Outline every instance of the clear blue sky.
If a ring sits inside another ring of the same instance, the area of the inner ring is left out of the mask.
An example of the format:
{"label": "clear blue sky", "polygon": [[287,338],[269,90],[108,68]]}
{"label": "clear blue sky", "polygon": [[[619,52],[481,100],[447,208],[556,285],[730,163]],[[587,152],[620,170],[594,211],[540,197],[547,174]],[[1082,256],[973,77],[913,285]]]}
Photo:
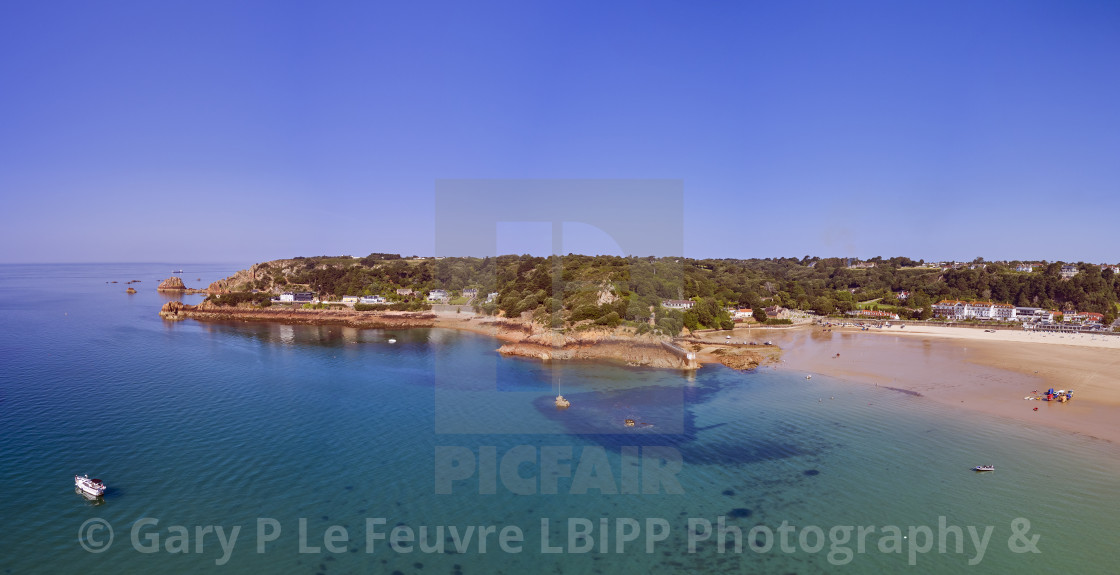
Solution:
{"label": "clear blue sky", "polygon": [[[669,178],[683,181],[683,250],[690,257],[848,256],[899,255],[930,259],[1052,259],[1120,262],[1120,3],[1114,2],[521,2],[45,2],[0,3],[0,262],[116,261],[245,262],[300,255],[434,252],[435,180],[461,178]],[[612,251],[590,237],[582,251]],[[637,203],[623,218],[642,218],[644,207]],[[551,244],[526,238],[525,251]],[[515,237],[501,251],[520,251]]]}

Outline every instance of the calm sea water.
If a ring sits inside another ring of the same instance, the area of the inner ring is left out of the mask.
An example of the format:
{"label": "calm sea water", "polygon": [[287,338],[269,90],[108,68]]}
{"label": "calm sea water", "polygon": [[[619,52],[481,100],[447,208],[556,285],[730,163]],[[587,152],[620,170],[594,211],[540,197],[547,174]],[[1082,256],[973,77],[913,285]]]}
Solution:
{"label": "calm sea water", "polygon": [[[1114,444],[959,412],[905,393],[765,370],[747,374],[713,366],[691,374],[596,364],[550,364],[498,357],[491,338],[444,330],[378,331],[332,327],[164,322],[156,314],[166,299],[153,288],[179,266],[188,285],[203,284],[236,271],[237,266],[130,265],[0,266],[0,519],[0,573],[178,573],[589,573],[716,572],[801,573],[965,572],[978,553],[967,527],[993,528],[978,568],[986,572],[1115,573],[1120,450]],[[721,554],[714,535],[689,547],[689,519],[717,522],[719,516],[744,534],[743,552],[735,553],[733,537]],[[378,534],[406,525],[431,548],[442,538],[444,553],[394,550],[382,539],[367,547],[370,520]],[[679,491],[659,485],[656,493],[617,493],[636,485],[648,488],[661,460],[641,460],[645,454],[680,454]],[[111,488],[102,500],[91,502],[73,491],[74,473],[102,477]],[[592,529],[592,550],[572,553],[567,533],[585,518]],[[949,532],[944,553],[938,553],[939,522],[962,527],[963,553]],[[505,527],[524,536],[518,553],[503,551],[497,535]],[[226,562],[216,530],[239,530]],[[564,412],[552,407],[557,384],[574,405]],[[867,528],[863,554],[844,526]],[[885,526],[901,527],[901,553],[894,553]],[[557,452],[571,464],[518,463],[518,457],[554,459]],[[778,530],[784,522],[796,528],[783,551]],[[460,554],[454,544],[470,525],[476,529]],[[1039,553],[1015,553],[1036,534]],[[477,528],[495,527],[481,553]],[[977,475],[969,467],[994,462],[997,472]],[[774,536],[768,553],[751,550],[768,542],[765,527]],[[135,279],[139,294],[126,295],[124,281]],[[619,548],[618,531],[637,536]]]}

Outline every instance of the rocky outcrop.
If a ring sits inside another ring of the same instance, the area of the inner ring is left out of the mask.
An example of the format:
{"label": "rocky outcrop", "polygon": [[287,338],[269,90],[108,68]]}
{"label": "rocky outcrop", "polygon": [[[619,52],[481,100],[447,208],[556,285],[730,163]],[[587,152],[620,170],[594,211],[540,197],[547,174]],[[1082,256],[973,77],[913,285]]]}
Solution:
{"label": "rocky outcrop", "polygon": [[126,289],[126,293],[130,294],[134,294],[137,293],[137,290],[131,287],[130,287]]}
{"label": "rocky outcrop", "polygon": [[174,276],[162,281],[157,287],[157,291],[182,291],[187,289],[181,278]]}
{"label": "rocky outcrop", "polygon": [[233,275],[228,277],[211,283],[208,287],[208,291],[215,294],[220,293],[228,293],[234,291],[250,291],[251,287],[261,277],[260,268],[261,264],[254,264],[247,270],[240,270]]}
{"label": "rocky outcrop", "polygon": [[186,287],[180,277],[172,277],[162,281],[157,287],[157,291],[184,294],[211,293],[207,290],[190,288]]}
{"label": "rocky outcrop", "polygon": [[604,328],[600,329],[561,333],[543,329],[534,333],[531,329],[527,332],[506,331],[503,339],[514,340],[497,349],[502,354],[537,358],[543,360],[591,359],[620,361],[629,365],[679,369],[696,369],[699,364],[678,357],[662,345],[663,337],[650,335],[637,336],[627,332]]}
{"label": "rocky outcrop", "polygon": [[[276,293],[286,290],[290,291],[292,286],[286,285],[286,279],[304,269],[304,260],[289,259],[287,260],[276,260],[254,264],[247,269],[241,270],[226,278],[218,280],[210,284],[207,290],[211,294],[245,291],[255,289]],[[277,278],[282,278],[280,284],[276,283]]]}
{"label": "rocky outcrop", "polygon": [[171,302],[167,302],[160,310],[159,314],[163,319],[173,321],[180,321],[187,318],[187,316],[184,312],[186,307],[190,307],[178,301],[173,301]]}
{"label": "rocky outcrop", "polygon": [[611,360],[623,362],[629,365],[681,369],[694,369],[699,366],[681,360],[658,345],[641,342],[625,341],[575,342],[560,346],[552,346],[526,341],[504,344],[498,350],[501,354],[536,358],[543,360],[567,360],[576,359]]}

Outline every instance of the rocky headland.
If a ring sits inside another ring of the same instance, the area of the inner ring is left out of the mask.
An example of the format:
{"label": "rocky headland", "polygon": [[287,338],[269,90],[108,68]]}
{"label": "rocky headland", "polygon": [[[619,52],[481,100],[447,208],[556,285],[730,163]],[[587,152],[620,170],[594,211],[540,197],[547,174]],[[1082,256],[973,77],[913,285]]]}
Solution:
{"label": "rocky headland", "polygon": [[159,315],[169,321],[192,319],[203,321],[253,321],[314,325],[333,325],[370,329],[439,328],[459,329],[492,336],[504,342],[497,351],[503,355],[532,358],[544,361],[563,360],[603,360],[619,362],[632,366],[690,370],[699,368],[703,363],[721,363],[738,370],[748,370],[777,360],[781,352],[777,348],[755,349],[712,343],[698,344],[651,334],[636,335],[631,328],[600,328],[559,332],[529,321],[453,313],[373,311],[356,311],[344,309],[306,309],[283,306],[257,307],[249,305],[239,306],[222,306],[207,301],[193,306],[174,301],[164,304]]}

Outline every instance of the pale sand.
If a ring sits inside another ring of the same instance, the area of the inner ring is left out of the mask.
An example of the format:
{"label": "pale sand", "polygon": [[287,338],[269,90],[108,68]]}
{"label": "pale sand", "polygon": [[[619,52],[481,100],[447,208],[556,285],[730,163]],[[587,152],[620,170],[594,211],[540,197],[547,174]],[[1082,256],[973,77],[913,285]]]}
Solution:
{"label": "pale sand", "polygon": [[[734,330],[733,339],[756,341],[772,340],[784,350],[777,369],[828,375],[850,381],[908,390],[949,405],[1088,435],[1120,443],[1120,337],[1108,336],[1033,334],[1010,331],[987,333],[980,329],[909,325],[903,329],[836,329],[828,332],[819,327],[778,330]],[[1075,390],[1073,402],[1065,403],[1023,400],[1035,390],[1044,393],[1050,387]],[[727,332],[707,334],[713,342],[724,338]]]}

